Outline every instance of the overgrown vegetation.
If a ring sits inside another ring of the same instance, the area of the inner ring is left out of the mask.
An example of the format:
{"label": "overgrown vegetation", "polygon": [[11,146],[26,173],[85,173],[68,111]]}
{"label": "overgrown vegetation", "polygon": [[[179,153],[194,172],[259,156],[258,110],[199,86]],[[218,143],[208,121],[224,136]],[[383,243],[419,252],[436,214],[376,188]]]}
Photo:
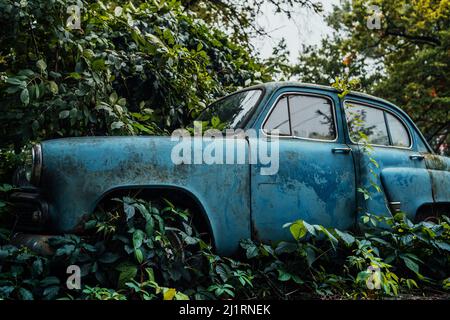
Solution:
{"label": "overgrown vegetation", "polygon": [[[450,141],[450,93],[448,85],[450,74],[450,41],[450,4],[449,0],[429,1],[420,0],[406,1],[376,0],[372,1],[358,0],[346,0],[340,2],[326,18],[329,26],[334,31],[323,39],[320,46],[305,46],[297,64],[286,72],[307,82],[313,82],[327,85],[332,79],[347,72],[351,78],[360,79],[360,90],[382,97],[398,105],[412,117],[436,152],[448,154]],[[368,29],[368,21],[373,23],[372,29]]]}
{"label": "overgrown vegetation", "polygon": [[69,29],[65,24],[70,17],[66,12],[68,7],[78,3],[70,0],[56,1],[37,0],[20,2],[0,0],[0,81],[1,139],[0,147],[4,149],[13,147],[17,151],[31,140],[69,136],[119,134],[152,134],[163,133],[162,129],[178,128],[187,123],[214,98],[255,81],[270,80],[262,65],[244,47],[236,44],[223,32],[216,28],[212,28],[192,12],[186,10],[178,1],[100,2],[82,1],[80,29]]}
{"label": "overgrown vegetation", "polygon": [[[423,222],[414,224],[402,214],[387,218],[367,215],[363,218],[367,228],[366,233],[356,234],[309,224],[300,220],[284,226],[290,230],[293,238],[291,242],[282,242],[272,246],[248,240],[241,241],[241,253],[233,258],[216,256],[204,235],[200,235],[192,224],[192,213],[177,207],[168,201],[147,201],[125,197],[115,200],[118,205],[109,212],[97,212],[85,226],[89,233],[83,237],[72,235],[59,236],[50,240],[53,255],[40,255],[8,244],[9,231],[2,229],[2,244],[0,248],[0,297],[4,299],[146,299],[219,299],[238,298],[242,299],[261,298],[293,299],[312,298],[379,298],[411,293],[426,295],[446,292],[449,288],[450,252],[450,219],[444,216],[438,224]],[[81,290],[67,289],[66,282],[69,276],[66,272],[68,265],[78,265],[81,270]]]}
{"label": "overgrown vegetation", "polygon": [[[0,0],[0,207],[0,217],[9,216],[8,195],[15,188],[10,185],[13,171],[24,160],[22,150],[35,141],[68,136],[142,134],[165,134],[170,130],[188,124],[204,106],[216,98],[243,86],[270,80],[273,75],[295,75],[306,81],[328,84],[335,77],[347,74],[345,81],[336,79],[335,86],[345,95],[357,78],[361,89],[378,93],[405,108],[419,124],[437,150],[449,140],[448,55],[448,1],[432,2],[377,1],[386,16],[381,30],[370,34],[361,28],[368,13],[362,1],[344,2],[329,19],[330,26],[345,36],[325,39],[321,48],[307,47],[298,65],[293,67],[288,64],[285,42],[281,42],[270,59],[263,61],[251,53],[250,36],[265,32],[256,26],[254,13],[260,12],[263,0],[247,1],[245,5],[233,0],[216,1],[209,11],[204,1],[105,1],[40,0],[26,1]],[[11,245],[12,230],[0,229],[0,299],[190,299],[267,298],[290,299],[313,298],[384,298],[412,294],[424,296],[447,294],[450,287],[450,220],[444,216],[438,223],[422,222],[415,225],[402,214],[389,218],[366,214],[362,222],[367,228],[352,233],[297,221],[285,226],[292,233],[292,242],[284,242],[271,246],[248,240],[242,240],[240,253],[232,258],[215,255],[206,236],[199,233],[192,223],[192,213],[167,201],[152,201],[130,198],[116,199],[117,207],[97,213],[85,225],[86,235],[63,235],[50,240],[53,255],[44,255]],[[320,4],[307,0],[271,1],[280,14],[289,15],[293,6],[302,5],[320,11]],[[69,290],[66,285],[68,265],[81,266],[81,290]],[[82,3],[80,29],[67,28],[67,7]],[[382,68],[366,74],[369,59],[376,61],[371,65]],[[372,190],[360,189],[366,199]],[[384,68],[388,75],[377,72]]]}

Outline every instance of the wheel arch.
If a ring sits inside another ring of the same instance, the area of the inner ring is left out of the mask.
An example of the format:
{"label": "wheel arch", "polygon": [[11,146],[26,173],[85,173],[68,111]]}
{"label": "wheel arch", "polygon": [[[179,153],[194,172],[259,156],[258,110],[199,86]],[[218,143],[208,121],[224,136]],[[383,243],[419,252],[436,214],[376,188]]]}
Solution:
{"label": "wheel arch", "polygon": [[[193,209],[201,215],[197,216],[200,220],[202,231],[207,231],[214,249],[216,249],[216,242],[214,230],[209,216],[205,207],[198,197],[194,193],[187,189],[182,187],[170,185],[156,185],[152,186],[146,185],[125,185],[121,186],[116,186],[109,189],[102,193],[94,202],[89,210],[89,214],[92,214],[102,201],[112,198],[115,195],[125,194],[127,192],[135,190],[143,190],[143,198],[150,196],[157,196],[164,197],[171,201],[176,198],[177,202],[181,200],[187,200],[187,206],[189,209]],[[193,222],[199,222],[198,220]]]}

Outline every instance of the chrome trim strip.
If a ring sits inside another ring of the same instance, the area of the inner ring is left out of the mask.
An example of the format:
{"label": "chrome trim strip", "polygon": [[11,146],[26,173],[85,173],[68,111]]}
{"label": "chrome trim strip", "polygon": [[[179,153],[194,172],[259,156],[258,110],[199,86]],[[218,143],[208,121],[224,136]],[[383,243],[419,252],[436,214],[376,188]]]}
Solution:
{"label": "chrome trim strip", "polygon": [[34,186],[38,186],[39,185],[42,171],[42,149],[40,144],[37,144],[33,146],[32,151],[32,170],[31,174],[30,181]]}
{"label": "chrome trim strip", "polygon": [[[407,130],[409,139],[410,141],[410,146],[408,147],[404,147],[387,145],[369,144],[372,146],[380,147],[393,148],[407,150],[412,150],[413,145],[413,141],[411,132],[409,127],[405,122],[405,121],[386,108],[380,106],[369,104],[365,102],[361,102],[356,100],[349,99],[345,99],[343,102],[344,112],[346,122],[347,122],[347,118],[345,112],[346,104],[347,102],[361,105],[373,108],[383,110],[381,111],[387,112],[399,120]],[[347,126],[347,130],[351,142],[356,145],[362,145],[365,143],[355,142],[351,139],[350,133],[348,129],[348,124]]]}
{"label": "chrome trim strip", "polygon": [[[273,136],[279,138],[290,138],[310,141],[329,142],[337,142],[339,136],[339,132],[337,124],[336,110],[334,102],[332,98],[326,95],[306,92],[296,91],[290,91],[288,92],[284,92],[278,96],[274,103],[271,106],[264,119],[260,128],[261,131],[265,137],[269,137]],[[277,104],[284,96],[293,95],[314,96],[324,98],[330,101],[332,107],[333,113],[333,117],[335,129],[335,134],[336,136],[334,140],[317,139],[301,137],[296,136],[292,135],[273,135],[268,133],[263,129],[270,115]]]}

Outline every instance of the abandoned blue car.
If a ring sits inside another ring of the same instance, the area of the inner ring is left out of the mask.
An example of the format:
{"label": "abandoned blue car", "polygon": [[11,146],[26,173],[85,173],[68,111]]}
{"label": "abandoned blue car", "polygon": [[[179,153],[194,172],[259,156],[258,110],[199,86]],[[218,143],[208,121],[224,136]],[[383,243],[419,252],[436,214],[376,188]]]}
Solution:
{"label": "abandoned blue car", "polygon": [[[83,222],[102,200],[115,194],[129,190],[142,189],[154,195],[183,198],[200,216],[219,254],[232,254],[238,248],[240,239],[252,238],[267,242],[290,239],[289,231],[281,227],[286,223],[301,219],[311,223],[346,230],[357,226],[361,215],[368,212],[378,215],[391,215],[402,210],[411,220],[423,220],[450,210],[450,159],[434,153],[416,126],[406,113],[387,101],[365,94],[352,92],[340,99],[338,91],[330,87],[298,83],[278,82],[253,86],[232,94],[213,103],[198,118],[203,123],[222,123],[218,131],[229,129],[242,129],[243,134],[213,138],[215,142],[233,140],[232,151],[245,150],[244,162],[228,163],[197,161],[174,161],[173,154],[181,141],[169,136],[150,136],[69,138],[46,141],[34,146],[30,182],[23,185],[21,190],[13,195],[21,210],[19,222],[23,232],[21,240],[36,243],[50,235],[82,231]],[[251,146],[261,141],[277,141],[276,158],[271,153],[272,169],[264,172],[271,164],[267,162],[247,160],[253,157]],[[192,155],[209,143],[203,137],[195,135],[185,139],[191,141]],[[252,128],[256,134],[248,135]]]}

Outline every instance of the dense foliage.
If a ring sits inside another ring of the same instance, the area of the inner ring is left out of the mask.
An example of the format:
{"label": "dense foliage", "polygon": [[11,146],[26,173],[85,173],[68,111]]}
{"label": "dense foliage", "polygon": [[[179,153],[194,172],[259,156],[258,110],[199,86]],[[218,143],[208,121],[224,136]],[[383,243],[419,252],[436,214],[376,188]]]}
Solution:
{"label": "dense foliage", "polygon": [[[304,81],[328,84],[344,74],[349,82],[337,80],[335,86],[347,93],[348,84],[359,83],[361,89],[382,96],[400,105],[417,121],[437,150],[449,140],[448,44],[449,1],[374,1],[383,11],[382,29],[369,33],[364,27],[369,11],[362,1],[344,1],[328,19],[336,33],[326,38],[320,47],[306,47],[297,66],[289,66],[285,42],[281,41],[269,60],[263,61],[251,54],[249,39],[255,34],[265,33],[255,24],[255,16],[261,12],[265,0],[239,1],[229,0],[213,1],[192,0],[150,1],[0,0],[0,182],[10,182],[13,171],[23,159],[21,151],[31,143],[43,139],[72,136],[139,134],[164,134],[189,122],[212,100],[240,87],[280,77],[299,77]],[[284,242],[271,246],[248,240],[241,241],[241,253],[233,258],[216,256],[207,237],[199,232],[192,223],[194,213],[170,202],[120,198],[112,209],[97,212],[85,226],[88,234],[59,236],[49,241],[53,255],[45,255],[11,245],[12,230],[0,229],[0,299],[145,299],[312,298],[375,298],[412,294],[428,296],[449,290],[450,222],[445,216],[436,224],[425,222],[414,224],[401,214],[386,219],[367,214],[363,218],[365,231],[352,233],[297,221],[287,225],[293,237],[292,243]],[[288,17],[293,7],[300,5],[321,11],[320,3],[308,0],[270,0],[271,6]],[[68,265],[81,266],[81,290],[69,290],[66,285]],[[10,214],[7,197],[15,188],[9,184],[0,184],[0,218]],[[69,14],[72,4],[80,7],[80,20]],[[71,24],[79,21],[79,29]]]}
{"label": "dense foliage", "polygon": [[[293,241],[270,246],[247,240],[241,241],[241,254],[232,259],[218,256],[212,252],[210,243],[192,225],[192,213],[175,206],[168,201],[147,201],[130,198],[116,199],[118,205],[111,210],[96,213],[85,226],[90,232],[82,237],[72,235],[60,236],[50,240],[53,255],[40,255],[8,244],[9,231],[3,229],[0,250],[0,299],[192,299],[261,298],[293,299],[298,298],[373,298],[419,292],[427,296],[450,289],[450,220],[445,216],[439,224],[423,222],[415,225],[401,214],[388,218],[366,215],[363,222],[367,224],[367,233],[358,235],[310,224],[300,220],[287,225],[293,237]],[[81,270],[81,289],[67,289],[66,282],[69,276],[66,272],[68,265],[78,265]],[[389,228],[378,228],[383,223]]]}
{"label": "dense foliage", "polygon": [[[350,77],[361,79],[361,89],[375,95],[385,98],[401,107],[413,118],[435,150],[442,153],[449,153],[450,135],[450,93],[448,85],[450,77],[450,28],[450,4],[449,0],[431,1],[416,0],[412,1],[401,1],[379,0],[370,2],[359,0],[347,0],[338,5],[327,19],[334,33],[324,39],[321,46],[306,46],[298,64],[290,71],[302,80],[327,84],[336,77],[345,73]],[[376,21],[380,23],[368,29],[368,21]]]}
{"label": "dense foliage", "polygon": [[159,133],[159,128],[176,128],[190,121],[195,114],[214,98],[245,84],[260,80],[268,80],[263,67],[242,47],[229,40],[225,33],[209,26],[192,12],[187,11],[176,1],[124,3],[119,6],[114,2],[82,2],[80,29],[70,29],[65,25],[71,17],[66,12],[68,7],[77,1],[17,1],[1,0],[0,5],[0,95],[2,148],[14,145],[17,150],[31,140],[69,136],[109,134],[146,134]]}

